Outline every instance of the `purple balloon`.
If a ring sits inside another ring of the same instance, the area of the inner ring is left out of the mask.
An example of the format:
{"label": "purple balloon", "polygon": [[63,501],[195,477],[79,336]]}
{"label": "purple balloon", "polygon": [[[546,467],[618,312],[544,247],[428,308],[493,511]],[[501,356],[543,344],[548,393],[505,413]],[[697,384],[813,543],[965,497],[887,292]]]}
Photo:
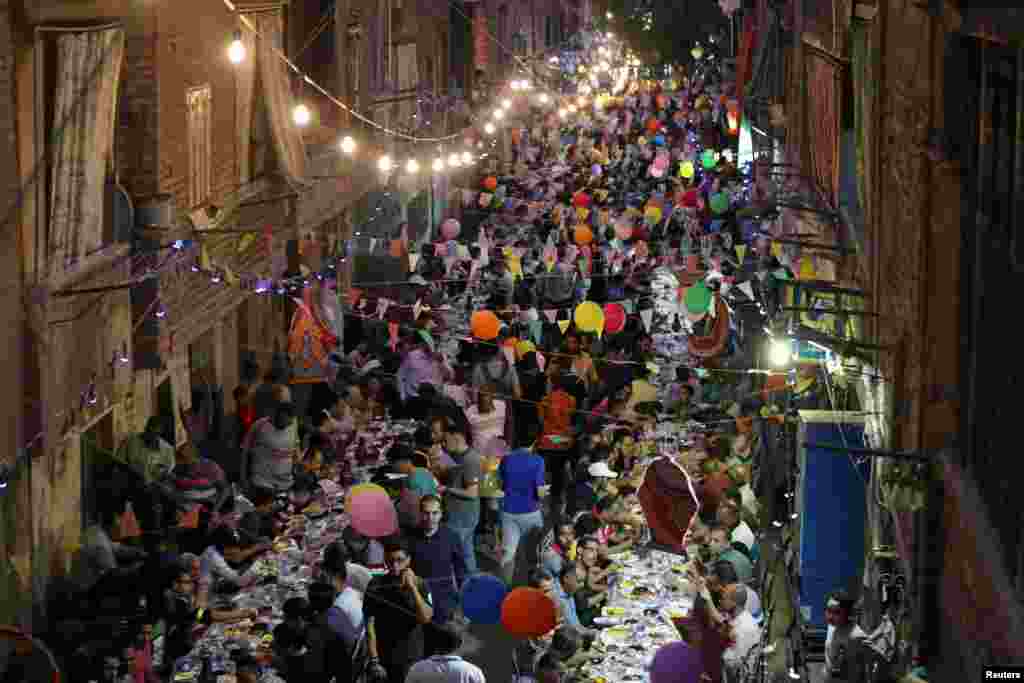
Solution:
{"label": "purple balloon", "polygon": [[663,646],[656,653],[650,668],[650,683],[698,683],[700,677],[704,670],[700,654],[697,649],[691,647],[681,640]]}

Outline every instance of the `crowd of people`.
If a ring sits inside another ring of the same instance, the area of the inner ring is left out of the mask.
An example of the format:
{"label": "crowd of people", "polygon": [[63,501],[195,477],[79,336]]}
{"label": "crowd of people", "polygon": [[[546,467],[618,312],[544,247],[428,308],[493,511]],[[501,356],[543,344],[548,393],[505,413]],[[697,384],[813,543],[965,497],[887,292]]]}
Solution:
{"label": "crowd of people", "polygon": [[[219,598],[265,580],[247,568],[296,531],[300,513],[324,505],[322,481],[354,486],[360,436],[373,421],[416,421],[413,437],[398,439],[385,455],[400,531],[384,538],[369,538],[352,526],[316,560],[306,597],[289,598],[272,633],[273,662],[240,653],[233,666],[238,681],[350,681],[364,676],[389,682],[484,681],[483,670],[458,655],[467,624],[460,595],[465,581],[488,567],[509,584],[540,588],[556,603],[559,621],[552,631],[524,643],[516,658],[519,676],[551,683],[572,677],[600,629],[617,558],[652,545],[684,556],[695,603],[684,637],[701,652],[705,680],[715,683],[742,673],[761,638],[755,443],[750,398],[760,388],[719,381],[718,360],[741,352],[740,330],[723,297],[744,266],[733,247],[751,241],[742,214],[759,191],[731,160],[735,128],[725,105],[735,90],[726,76],[694,73],[678,82],[638,82],[598,105],[592,100],[572,123],[525,103],[514,116],[514,174],[482,178],[486,211],[476,244],[454,251],[443,242],[423,245],[407,282],[348,300],[345,346],[331,353],[328,382],[289,384],[289,357],[278,357],[271,368],[246,367],[247,382],[233,390],[234,414],[217,417],[213,397],[199,392],[182,416],[190,441],[176,452],[162,437],[167,427],[156,418],[120,448],[104,485],[98,523],[87,531],[72,604],[102,605],[121,618],[118,643],[74,652],[87,679],[164,681],[212,623],[247,623],[267,615],[233,607]],[[652,284],[657,269],[675,272],[681,288],[698,283],[709,290],[712,302],[679,318],[664,314]],[[581,324],[574,312],[582,302],[621,304],[626,315],[616,329]],[[653,434],[666,423],[686,426],[682,446],[666,456]],[[498,328],[483,333],[469,321],[478,310],[493,314]],[[154,631],[162,635],[162,656],[153,652]],[[766,252],[764,268],[782,267]]]}

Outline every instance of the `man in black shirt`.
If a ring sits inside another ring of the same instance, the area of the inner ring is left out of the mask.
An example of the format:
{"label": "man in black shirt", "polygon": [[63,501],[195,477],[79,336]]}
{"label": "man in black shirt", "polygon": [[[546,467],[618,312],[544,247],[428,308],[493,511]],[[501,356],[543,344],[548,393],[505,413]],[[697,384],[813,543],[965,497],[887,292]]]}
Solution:
{"label": "man in black shirt", "polygon": [[367,643],[371,665],[380,673],[385,673],[389,683],[404,683],[409,667],[424,657],[424,642],[423,625],[429,623],[433,616],[430,593],[425,582],[414,573],[411,567],[411,556],[408,545],[402,538],[389,543],[385,548],[385,558],[389,574],[373,578],[367,589],[364,604],[364,614],[367,627]]}
{"label": "man in black shirt", "polygon": [[[435,495],[426,495],[420,500],[421,526],[409,540],[413,570],[429,583],[433,601],[433,617],[431,626],[443,626],[451,621],[459,605],[459,590],[466,576],[466,565],[460,541],[452,531],[441,524],[442,516],[442,501]],[[439,653],[438,630],[429,626],[425,630],[426,657]]]}

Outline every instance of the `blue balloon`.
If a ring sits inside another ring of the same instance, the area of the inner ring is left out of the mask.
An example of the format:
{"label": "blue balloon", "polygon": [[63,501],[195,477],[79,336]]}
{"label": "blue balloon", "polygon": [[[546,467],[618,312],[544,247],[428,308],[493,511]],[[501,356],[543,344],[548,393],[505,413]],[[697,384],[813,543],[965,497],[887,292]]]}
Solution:
{"label": "blue balloon", "polygon": [[509,591],[504,582],[497,577],[489,574],[478,574],[466,580],[462,593],[462,602],[463,614],[472,623],[497,625],[501,620],[502,604]]}
{"label": "blue balloon", "polygon": [[660,146],[664,146],[666,142],[664,136],[662,135],[659,135],[655,136],[654,141],[655,145]]}

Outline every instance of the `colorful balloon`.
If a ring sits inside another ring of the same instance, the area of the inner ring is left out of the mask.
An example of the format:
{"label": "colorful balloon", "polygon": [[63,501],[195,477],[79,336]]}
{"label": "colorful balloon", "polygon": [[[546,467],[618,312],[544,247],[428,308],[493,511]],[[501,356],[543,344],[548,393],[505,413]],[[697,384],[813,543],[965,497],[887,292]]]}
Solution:
{"label": "colorful balloon", "polygon": [[614,236],[618,239],[623,240],[627,240],[631,238],[633,234],[633,227],[627,220],[620,220],[615,223],[614,230]]}
{"label": "colorful balloon", "polygon": [[705,169],[711,169],[715,167],[717,163],[717,157],[716,153],[712,150],[706,150],[702,153],[701,160],[702,164]]}
{"label": "colorful balloon", "polygon": [[624,329],[626,321],[626,312],[623,306],[617,303],[609,303],[604,306],[605,331],[610,334],[618,333]]}
{"label": "colorful balloon", "polygon": [[499,334],[501,323],[497,316],[492,311],[483,310],[474,312],[471,317],[470,323],[472,335],[479,340],[488,341],[495,339]]}
{"label": "colorful balloon", "polygon": [[507,587],[501,579],[489,574],[477,574],[472,576],[466,581],[462,590],[462,607],[464,616],[472,623],[483,624],[497,624],[502,620],[503,603],[509,592]]}
{"label": "colorful balloon", "polygon": [[501,606],[501,623],[510,634],[523,638],[536,638],[551,632],[557,626],[557,609],[553,600],[540,589],[522,587],[514,589],[506,595]]}
{"label": "colorful balloon", "polygon": [[692,161],[686,161],[681,164],[679,173],[680,177],[687,179],[693,178],[695,174],[695,167]]}
{"label": "colorful balloon", "polygon": [[729,210],[729,198],[727,194],[722,191],[711,196],[710,201],[710,207],[715,214],[722,214]]}
{"label": "colorful balloon", "polygon": [[490,192],[494,192],[497,187],[497,178],[492,176],[488,176],[483,182],[483,187]]}
{"label": "colorful balloon", "polygon": [[684,302],[688,311],[695,314],[707,312],[710,306],[712,294],[702,280],[686,289]]}
{"label": "colorful balloon", "polygon": [[585,332],[602,333],[604,324],[604,312],[598,304],[590,301],[585,301],[576,307],[574,314],[574,321],[576,326],[580,331]]}
{"label": "colorful balloon", "polygon": [[398,521],[395,507],[388,494],[382,487],[370,484],[365,486],[374,487],[358,490],[353,489],[348,496],[346,508],[350,518],[350,523],[355,530],[370,538],[382,538],[392,535],[398,531]]}
{"label": "colorful balloon", "polygon": [[574,230],[574,239],[577,244],[584,246],[591,244],[594,238],[592,230],[588,226],[582,225],[577,225]]}

